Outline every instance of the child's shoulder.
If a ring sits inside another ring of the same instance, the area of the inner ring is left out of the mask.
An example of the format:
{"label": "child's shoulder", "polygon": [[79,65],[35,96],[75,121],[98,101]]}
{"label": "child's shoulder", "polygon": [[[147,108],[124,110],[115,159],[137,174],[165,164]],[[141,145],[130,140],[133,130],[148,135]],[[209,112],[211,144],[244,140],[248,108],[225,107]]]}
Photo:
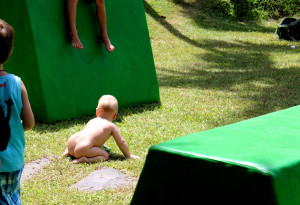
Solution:
{"label": "child's shoulder", "polygon": [[11,80],[18,82],[21,82],[21,78],[16,75],[9,73],[8,74],[0,77],[0,79],[7,81],[6,80],[12,81]]}
{"label": "child's shoulder", "polygon": [[13,74],[6,74],[8,75],[0,76],[0,88],[5,87],[9,87],[10,90],[15,89],[21,88],[22,87],[21,78]]}
{"label": "child's shoulder", "polygon": [[105,119],[99,118],[101,117],[97,117],[92,119],[87,123],[92,124],[94,124],[102,126],[115,127],[116,125],[112,122],[109,121]]}
{"label": "child's shoulder", "polygon": [[13,74],[9,73],[0,77],[3,78],[19,78],[19,77]]}

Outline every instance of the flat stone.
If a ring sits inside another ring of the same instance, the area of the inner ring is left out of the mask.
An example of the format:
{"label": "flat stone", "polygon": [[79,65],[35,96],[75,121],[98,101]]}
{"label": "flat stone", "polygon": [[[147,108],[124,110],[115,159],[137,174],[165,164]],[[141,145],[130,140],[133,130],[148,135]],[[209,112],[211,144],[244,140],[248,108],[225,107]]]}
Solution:
{"label": "flat stone", "polygon": [[121,186],[126,186],[131,184],[137,180],[127,176],[126,174],[122,173],[115,169],[111,168],[103,168],[93,172],[89,175],[80,181],[73,185],[71,186],[77,188],[83,191],[89,192],[90,191],[96,191],[103,190],[109,188],[115,188]]}
{"label": "flat stone", "polygon": [[22,174],[21,179],[21,183],[28,179],[33,175],[37,173],[43,166],[51,162],[51,160],[45,157],[31,162],[25,165]]}

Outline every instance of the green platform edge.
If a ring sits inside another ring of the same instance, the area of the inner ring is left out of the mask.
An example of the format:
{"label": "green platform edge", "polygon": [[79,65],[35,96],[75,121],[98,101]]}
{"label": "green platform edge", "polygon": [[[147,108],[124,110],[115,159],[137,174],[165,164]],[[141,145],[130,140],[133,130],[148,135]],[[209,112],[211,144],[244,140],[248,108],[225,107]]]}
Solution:
{"label": "green platform edge", "polygon": [[35,117],[39,121],[49,122],[94,114],[98,99],[104,94],[115,95],[119,102],[119,108],[135,105],[160,101],[158,84],[143,3],[143,0],[106,0],[106,7],[108,34],[116,50],[112,53],[108,53],[105,49],[103,44],[99,45],[96,39],[100,32],[96,16],[96,8],[93,2],[85,0],[79,0],[77,8],[77,27],[79,35],[84,46],[83,50],[73,49],[67,37],[68,29],[67,30],[66,0],[45,0],[41,1],[31,0],[15,0],[11,1],[0,1],[0,17],[13,26],[15,30],[15,38],[14,51],[10,59],[4,67],[8,72],[13,73],[21,77],[27,88]]}
{"label": "green platform edge", "polygon": [[[146,161],[132,200],[131,204],[149,204],[153,202],[160,204],[171,202],[177,204],[191,202],[197,198],[197,203],[202,204],[251,204],[274,204],[287,205],[300,204],[300,125],[300,105],[287,109],[229,125],[177,138],[151,147],[147,156]],[[234,190],[238,193],[230,193]],[[172,194],[176,200],[172,199]],[[150,192],[152,197],[148,196]],[[158,198],[157,202],[154,198]]]}

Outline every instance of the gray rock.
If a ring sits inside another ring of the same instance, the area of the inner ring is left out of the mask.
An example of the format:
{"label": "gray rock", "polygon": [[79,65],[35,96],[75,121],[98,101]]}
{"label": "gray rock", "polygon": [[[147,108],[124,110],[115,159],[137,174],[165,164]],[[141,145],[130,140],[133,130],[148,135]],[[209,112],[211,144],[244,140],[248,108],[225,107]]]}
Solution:
{"label": "gray rock", "polygon": [[33,161],[25,165],[22,174],[21,179],[21,183],[28,179],[33,175],[39,171],[43,166],[51,162],[51,160],[45,157],[40,159]]}
{"label": "gray rock", "polygon": [[109,188],[115,188],[119,186],[126,186],[131,184],[135,181],[134,179],[129,177],[115,169],[111,168],[104,168],[95,171],[77,183],[72,186],[77,188],[83,191],[97,191]]}

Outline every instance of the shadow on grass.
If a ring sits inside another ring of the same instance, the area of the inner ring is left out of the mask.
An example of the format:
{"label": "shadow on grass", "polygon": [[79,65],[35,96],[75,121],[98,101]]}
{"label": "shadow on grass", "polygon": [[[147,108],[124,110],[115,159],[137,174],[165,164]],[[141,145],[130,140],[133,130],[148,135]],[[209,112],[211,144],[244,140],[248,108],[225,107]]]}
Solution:
{"label": "shadow on grass", "polygon": [[[256,82],[262,82],[266,86],[259,88],[259,92],[250,91],[242,93],[241,98],[256,101],[255,106],[244,111],[246,116],[252,117],[271,112],[275,110],[286,108],[300,104],[300,84],[299,80],[300,74],[300,68],[299,63],[294,67],[281,69],[277,69],[269,55],[270,52],[277,51],[278,55],[298,52],[285,46],[279,46],[272,44],[264,44],[266,45],[238,41],[234,43],[216,40],[202,40],[201,43],[192,39],[178,31],[176,28],[163,18],[144,0],[145,9],[147,13],[167,30],[175,36],[196,47],[206,50],[205,54],[199,54],[199,58],[207,62],[207,66],[199,65],[199,69],[194,66],[189,68],[189,72],[177,70],[177,71],[159,68],[160,72],[158,76],[160,86],[183,87],[199,87],[205,89],[216,89],[236,92],[232,87],[243,84],[249,84],[247,89],[254,89],[252,84]],[[274,28],[262,26],[254,22],[242,23],[236,21],[232,21],[228,18],[223,19],[215,14],[212,16],[209,10],[205,8],[207,1],[199,0],[192,1],[178,0],[171,0],[176,4],[182,6],[184,15],[192,19],[200,27],[211,30],[249,32],[274,33]]]}
{"label": "shadow on grass", "polygon": [[[240,92],[239,97],[247,100],[251,100],[255,102],[255,106],[247,108],[244,112],[244,116],[252,117],[268,113],[273,111],[290,107],[300,104],[300,64],[295,63],[293,67],[286,67],[282,69],[277,69],[270,56],[270,52],[276,51],[278,56],[289,53],[294,53],[298,54],[299,51],[291,49],[287,46],[279,46],[272,44],[267,44],[263,45],[259,44],[243,42],[236,42],[232,43],[216,40],[208,40],[202,41],[202,49],[206,50],[204,54],[199,54],[199,58],[208,64],[190,67],[189,72],[177,70],[177,71],[159,68],[160,72],[158,76],[160,86],[181,87],[197,87],[203,89],[211,89],[222,90],[232,92]],[[245,86],[237,88],[235,86]]]}
{"label": "shadow on grass", "polygon": [[122,161],[126,160],[126,157],[123,155],[114,153],[110,153],[109,156],[109,160],[112,161]]}
{"label": "shadow on grass", "polygon": [[[112,153],[109,153],[109,161],[122,161],[126,160],[126,157],[125,156],[120,154],[114,153],[110,152]],[[70,155],[66,157],[70,162],[76,158],[72,157]],[[86,164],[90,164],[90,162],[85,162]],[[94,162],[97,163],[99,162]]]}
{"label": "shadow on grass", "polygon": [[174,27],[159,15],[148,3],[144,1],[144,4],[145,10],[151,17],[157,21],[166,29],[174,35],[183,40],[197,47],[201,47],[201,44],[198,42],[192,39],[185,35],[180,32]]}
{"label": "shadow on grass", "polygon": [[[72,119],[59,121],[50,123],[37,122],[34,128],[33,129],[38,132],[42,133],[53,132],[57,132],[63,129],[66,129],[74,126],[80,124],[84,125],[85,124],[90,120],[96,116],[94,115],[88,115],[81,117]],[[161,106],[161,102],[155,102],[157,103],[152,103],[139,105],[129,106],[130,107],[120,109],[118,113],[117,117],[115,121],[118,122],[122,122],[125,117],[129,115],[142,113],[146,111],[151,111]]]}
{"label": "shadow on grass", "polygon": [[161,106],[161,102],[156,102],[154,103],[138,105],[129,106],[129,107],[121,109],[120,110],[115,121],[118,122],[122,122],[126,116],[130,116],[129,115],[142,113],[146,111],[152,111],[160,107]]}
{"label": "shadow on grass", "polygon": [[189,16],[189,18],[193,19],[196,24],[200,27],[212,30],[232,31],[257,32],[274,32],[274,28],[261,26],[256,22],[248,22],[240,23],[231,16],[224,14],[224,8],[218,8],[216,1],[206,0],[195,0],[191,2],[187,2],[184,0],[171,0],[176,4],[182,7],[184,15]]}
{"label": "shadow on grass", "polygon": [[[260,32],[271,33],[275,32],[274,28],[261,26],[254,22],[248,23],[240,23],[236,21],[227,20],[222,18],[217,18],[205,13],[205,8],[204,10],[205,5],[203,5],[202,1],[198,0],[192,3],[187,3],[182,0],[173,0],[173,2],[181,6],[184,10],[184,16],[188,16],[194,20],[198,26],[206,29],[215,30],[229,31],[250,32]],[[175,36],[197,47],[202,47],[201,43],[195,40],[194,40],[178,31],[173,25],[168,22],[163,18],[158,13],[151,5],[144,1],[144,5],[146,13],[148,14],[159,23],[166,29]]]}

